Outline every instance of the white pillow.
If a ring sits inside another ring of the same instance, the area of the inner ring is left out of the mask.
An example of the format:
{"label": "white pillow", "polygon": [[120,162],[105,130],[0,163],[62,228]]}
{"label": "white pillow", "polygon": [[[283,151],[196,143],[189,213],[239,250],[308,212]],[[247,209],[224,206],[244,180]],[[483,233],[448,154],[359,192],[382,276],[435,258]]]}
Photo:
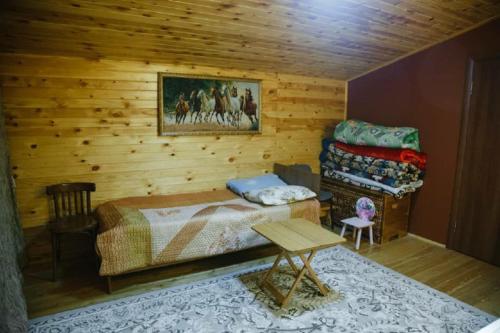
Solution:
{"label": "white pillow", "polygon": [[282,205],[292,203],[297,201],[301,201],[312,198],[316,196],[316,194],[307,188],[302,186],[290,185],[284,186],[273,186],[260,189],[256,189],[244,193],[244,196],[247,200],[258,203],[261,203],[265,205]]}

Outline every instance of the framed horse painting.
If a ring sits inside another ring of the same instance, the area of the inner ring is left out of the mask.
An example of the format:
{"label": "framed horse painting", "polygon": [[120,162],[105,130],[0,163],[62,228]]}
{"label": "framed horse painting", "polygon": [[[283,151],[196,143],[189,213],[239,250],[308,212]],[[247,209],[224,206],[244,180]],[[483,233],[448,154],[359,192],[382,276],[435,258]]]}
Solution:
{"label": "framed horse painting", "polygon": [[159,73],[158,78],[158,109],[159,135],[164,136],[193,135],[231,134],[261,134],[261,81],[257,80],[220,77]]}

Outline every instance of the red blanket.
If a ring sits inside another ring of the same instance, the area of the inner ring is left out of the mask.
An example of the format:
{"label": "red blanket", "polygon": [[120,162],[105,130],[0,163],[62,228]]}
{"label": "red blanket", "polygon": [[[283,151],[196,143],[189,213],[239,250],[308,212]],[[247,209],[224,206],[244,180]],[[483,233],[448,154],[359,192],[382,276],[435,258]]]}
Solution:
{"label": "red blanket", "polygon": [[397,149],[380,147],[351,145],[336,141],[335,144],[336,147],[352,154],[368,156],[376,158],[410,163],[416,166],[420,169],[425,169],[427,160],[427,154],[409,149]]}

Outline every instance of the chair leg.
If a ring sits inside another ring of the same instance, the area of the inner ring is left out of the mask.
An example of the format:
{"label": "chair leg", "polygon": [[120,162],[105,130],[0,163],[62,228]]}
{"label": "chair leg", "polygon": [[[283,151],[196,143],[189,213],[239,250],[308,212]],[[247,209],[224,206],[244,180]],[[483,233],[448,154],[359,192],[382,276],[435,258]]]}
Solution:
{"label": "chair leg", "polygon": [[369,227],[369,235],[370,245],[373,245],[373,230],[371,224]]}
{"label": "chair leg", "polygon": [[94,229],[89,232],[89,234],[91,242],[91,249],[94,254],[95,263],[97,272],[99,272],[100,265],[99,258],[96,252],[95,251],[95,245],[97,233],[97,230]]}
{"label": "chair leg", "polygon": [[57,261],[60,262],[61,260],[61,235],[55,234],[56,238],[56,247]]}
{"label": "chair leg", "polygon": [[53,231],[51,235],[52,241],[52,279],[55,283],[56,280],[57,264],[58,251],[57,250],[58,247],[57,236]]}
{"label": "chair leg", "polygon": [[353,228],[352,235],[352,239],[355,240],[356,240],[356,234],[357,230],[354,226]]}
{"label": "chair leg", "polygon": [[108,294],[112,294],[112,277],[110,276],[106,276],[106,291]]}
{"label": "chair leg", "polygon": [[361,238],[362,232],[362,228],[358,228],[360,229],[357,229],[357,237],[356,246],[356,250],[359,250]]}
{"label": "chair leg", "polygon": [[346,229],[346,224],[343,224],[341,231],[340,236],[343,237]]}
{"label": "chair leg", "polygon": [[330,208],[329,212],[330,218],[331,227],[332,231],[334,230],[334,226],[333,209],[333,200],[331,200],[330,203]]}

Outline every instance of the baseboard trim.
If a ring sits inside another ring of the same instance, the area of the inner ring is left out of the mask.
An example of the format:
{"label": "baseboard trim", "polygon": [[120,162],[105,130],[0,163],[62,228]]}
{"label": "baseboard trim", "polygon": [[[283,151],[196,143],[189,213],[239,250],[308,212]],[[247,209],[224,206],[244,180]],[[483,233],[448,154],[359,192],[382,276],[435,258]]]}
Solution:
{"label": "baseboard trim", "polygon": [[409,236],[420,240],[443,248],[446,248],[446,245],[432,240],[426,238],[412,233],[408,233],[407,235]]}

